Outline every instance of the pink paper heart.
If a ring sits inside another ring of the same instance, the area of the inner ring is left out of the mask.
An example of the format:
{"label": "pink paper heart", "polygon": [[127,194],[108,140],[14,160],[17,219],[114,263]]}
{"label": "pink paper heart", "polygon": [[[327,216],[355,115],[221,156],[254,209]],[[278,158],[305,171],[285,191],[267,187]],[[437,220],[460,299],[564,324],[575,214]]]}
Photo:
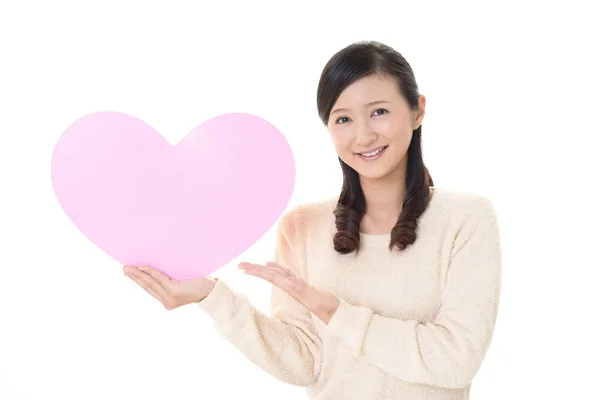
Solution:
{"label": "pink paper heart", "polygon": [[177,280],[206,276],[224,266],[250,247],[274,225],[287,206],[295,183],[295,167],[292,151],[284,136],[269,122],[256,116],[241,113],[227,114],[210,119],[194,129],[176,146],[171,145],[154,129],[139,119],[118,112],[98,112],[79,118],[62,134],[54,150],[51,169],[53,189],[62,208],[77,227],[94,243],[122,265],[151,265]]}

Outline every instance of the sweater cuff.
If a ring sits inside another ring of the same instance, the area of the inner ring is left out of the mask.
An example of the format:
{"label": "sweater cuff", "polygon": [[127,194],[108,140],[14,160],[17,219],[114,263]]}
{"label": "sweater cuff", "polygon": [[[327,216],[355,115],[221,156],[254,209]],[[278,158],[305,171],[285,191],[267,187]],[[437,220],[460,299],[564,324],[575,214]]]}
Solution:
{"label": "sweater cuff", "polygon": [[362,348],[367,330],[373,314],[373,311],[368,308],[354,306],[340,298],[340,305],[326,326],[326,331],[333,336],[338,338],[350,348],[354,356],[358,358],[361,354]]}
{"label": "sweater cuff", "polygon": [[198,307],[209,315],[214,321],[218,330],[226,336],[228,336],[233,332],[241,328],[246,321],[246,316],[244,312],[248,306],[246,298],[237,294],[221,279],[217,279],[216,283],[210,293],[200,302],[196,303]]}

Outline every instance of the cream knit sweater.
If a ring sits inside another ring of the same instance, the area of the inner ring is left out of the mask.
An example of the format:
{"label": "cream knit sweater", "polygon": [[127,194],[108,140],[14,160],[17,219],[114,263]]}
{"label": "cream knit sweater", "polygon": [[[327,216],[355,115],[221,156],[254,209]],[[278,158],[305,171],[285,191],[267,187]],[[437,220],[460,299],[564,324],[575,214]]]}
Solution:
{"label": "cream knit sweater", "polygon": [[418,221],[417,241],[402,252],[388,250],[389,235],[361,235],[361,248],[358,254],[339,255],[333,248],[335,200],[300,206],[285,213],[279,223],[275,261],[292,269],[314,286],[337,295],[342,303],[327,326],[280,289],[273,287],[271,313],[267,315],[253,307],[244,295],[234,292],[222,280],[218,280],[212,292],[197,305],[213,318],[220,334],[263,370],[287,383],[306,387],[308,398],[316,400],[453,399],[468,399],[471,383],[483,360],[491,341],[496,320],[501,284],[501,254],[499,230],[495,209],[490,200],[481,195],[436,187],[431,202]]}

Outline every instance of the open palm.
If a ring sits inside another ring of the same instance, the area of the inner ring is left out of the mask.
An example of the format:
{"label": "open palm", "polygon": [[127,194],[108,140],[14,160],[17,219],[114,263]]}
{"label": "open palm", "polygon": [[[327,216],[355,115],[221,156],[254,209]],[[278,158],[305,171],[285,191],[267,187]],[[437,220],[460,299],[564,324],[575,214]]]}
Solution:
{"label": "open palm", "polygon": [[125,266],[123,269],[124,275],[130,278],[134,281],[147,292],[163,304],[166,309],[171,310],[187,304],[198,302],[205,298],[213,288],[216,281],[215,278],[210,277],[189,279],[179,281],[172,279],[163,273],[154,268],[147,266]]}

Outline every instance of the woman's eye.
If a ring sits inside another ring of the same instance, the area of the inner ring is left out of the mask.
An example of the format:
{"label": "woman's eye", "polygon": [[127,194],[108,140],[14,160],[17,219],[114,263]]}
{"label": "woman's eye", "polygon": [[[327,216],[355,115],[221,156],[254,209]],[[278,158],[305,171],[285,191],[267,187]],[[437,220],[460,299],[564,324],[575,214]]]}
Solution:
{"label": "woman's eye", "polygon": [[377,115],[382,115],[388,112],[386,109],[377,109],[374,114]]}
{"label": "woman's eye", "polygon": [[[349,117],[341,117],[337,119],[336,122],[337,124],[347,122],[348,118]],[[343,122],[342,121],[342,120],[347,120]]]}

